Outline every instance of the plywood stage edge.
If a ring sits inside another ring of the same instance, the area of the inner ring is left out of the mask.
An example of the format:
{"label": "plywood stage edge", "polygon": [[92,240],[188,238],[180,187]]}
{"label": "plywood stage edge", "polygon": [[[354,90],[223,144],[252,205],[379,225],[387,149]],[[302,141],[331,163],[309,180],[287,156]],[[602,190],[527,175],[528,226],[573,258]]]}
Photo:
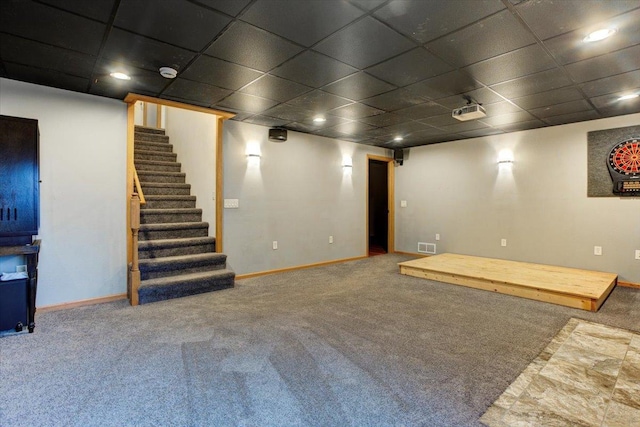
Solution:
{"label": "plywood stage edge", "polygon": [[400,273],[416,277],[496,292],[591,311],[597,311],[615,286],[617,282],[617,274],[611,273],[497,259],[445,253],[429,257],[399,263]]}

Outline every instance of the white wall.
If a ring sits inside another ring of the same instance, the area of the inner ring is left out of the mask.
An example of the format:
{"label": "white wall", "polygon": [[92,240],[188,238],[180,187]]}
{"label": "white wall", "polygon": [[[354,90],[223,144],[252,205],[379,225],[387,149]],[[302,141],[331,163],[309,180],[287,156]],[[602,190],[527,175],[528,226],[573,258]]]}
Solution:
{"label": "white wall", "polygon": [[[587,198],[587,131],[637,125],[640,120],[640,114],[626,116],[413,148],[408,159],[396,171],[396,250],[417,253],[417,242],[437,243],[437,253],[450,252],[613,272],[619,274],[620,280],[640,283],[640,261],[634,260],[634,249],[640,249],[640,198]],[[505,147],[513,151],[515,161],[510,168],[499,167],[496,162],[498,154]],[[602,246],[603,256],[593,256],[594,245]],[[408,208],[399,208],[400,200],[407,200]],[[507,247],[500,247],[501,238],[507,238]],[[441,234],[441,241],[435,242],[435,233]]]}
{"label": "white wall", "polygon": [[126,292],[126,105],[120,101],[4,79],[0,79],[0,114],[38,119],[40,134],[40,237],[42,241],[39,268],[37,307],[122,293]]}
{"label": "white wall", "polygon": [[186,182],[191,185],[191,194],[197,197],[197,208],[203,209],[203,221],[209,223],[209,236],[215,236],[215,217],[216,213],[215,206],[216,176],[216,151],[217,117],[213,115],[181,109],[168,107],[164,116],[166,133],[170,138],[170,142],[173,146],[178,160],[182,165],[181,171],[186,173]]}
{"label": "white wall", "polygon": [[[268,127],[230,121],[226,121],[224,127],[224,198],[239,199],[239,209],[224,209],[224,250],[232,267],[238,275],[366,255],[366,154],[385,155],[383,149],[289,131],[287,141],[283,143],[268,142]],[[258,165],[250,165],[245,154],[248,143],[260,146],[262,157]],[[353,157],[353,171],[351,175],[343,173],[342,160],[345,154]],[[272,250],[272,241],[278,241],[278,250]],[[334,236],[334,244],[329,244],[329,235]]]}

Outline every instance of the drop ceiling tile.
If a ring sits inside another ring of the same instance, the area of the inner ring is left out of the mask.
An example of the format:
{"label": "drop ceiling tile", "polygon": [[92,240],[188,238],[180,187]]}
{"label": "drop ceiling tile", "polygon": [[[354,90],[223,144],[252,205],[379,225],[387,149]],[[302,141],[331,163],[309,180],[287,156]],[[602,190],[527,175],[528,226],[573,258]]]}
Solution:
{"label": "drop ceiling tile", "polygon": [[449,110],[434,102],[428,100],[428,102],[399,110],[395,111],[396,114],[407,117],[414,120],[419,120],[424,119],[428,117],[446,114]]}
{"label": "drop ceiling tile", "polygon": [[306,51],[299,55],[272,71],[272,74],[316,88],[320,87],[354,73],[358,71],[357,69],[331,58],[313,51]]}
{"label": "drop ceiling tile", "polygon": [[319,1],[257,0],[241,18],[241,19],[254,25],[305,46],[309,47],[343,27],[363,14],[361,10],[345,1],[333,1],[329,8],[325,2]]}
{"label": "drop ceiling tile", "polygon": [[496,103],[488,104],[484,104],[483,107],[485,108],[487,116],[491,117],[492,116],[500,115],[522,111],[522,109],[518,106],[506,101],[502,101]]}
{"label": "drop ceiling tile", "polygon": [[367,72],[383,80],[398,86],[404,86],[432,77],[454,70],[452,67],[421,47],[414,49],[367,69]]}
{"label": "drop ceiling tile", "polygon": [[545,122],[550,125],[558,125],[578,122],[582,121],[593,120],[600,118],[600,116],[594,109],[589,111],[579,112],[575,113],[571,113],[558,116],[550,117],[544,119]]}
{"label": "drop ceiling tile", "polygon": [[442,1],[433,0],[419,1],[393,0],[375,12],[375,16],[387,23],[392,27],[422,43],[432,40],[463,27],[505,8],[499,0],[474,0]]}
{"label": "drop ceiling tile", "polygon": [[168,66],[174,68],[180,73],[184,67],[195,57],[195,53],[190,51],[121,30],[113,28],[110,33],[103,52],[103,57],[124,63],[129,64],[134,67],[146,69],[152,71],[158,71],[161,66]]}
{"label": "drop ceiling tile", "polygon": [[415,131],[403,136],[403,141],[401,142],[405,144],[408,143],[413,143],[421,140],[430,139],[436,136],[446,135],[446,132],[440,129],[432,128],[427,128],[421,130]]}
{"label": "drop ceiling tile", "polygon": [[319,130],[308,124],[295,122],[290,122],[292,123],[288,123],[285,127],[289,130],[297,131],[300,132],[314,134],[317,130]]}
{"label": "drop ceiling tile", "polygon": [[462,29],[427,44],[426,47],[437,55],[461,67],[465,66],[533,44],[535,39],[507,9]]}
{"label": "drop ceiling tile", "polygon": [[304,122],[306,119],[314,117],[315,113],[316,112],[303,109],[299,107],[285,104],[280,104],[263,112],[262,114],[268,116],[278,118],[292,122]]}
{"label": "drop ceiling tile", "polygon": [[98,61],[95,67],[95,71],[96,79],[92,81],[90,93],[113,97],[114,92],[118,94],[118,98],[122,99],[121,90],[125,89],[127,93],[132,92],[157,96],[171,81],[164,78],[158,73],[141,69],[126,69],[127,73],[131,76],[131,80],[127,81],[123,81],[115,79],[109,76],[109,73],[123,69],[123,66],[115,62],[103,59]]}
{"label": "drop ceiling tile", "polygon": [[215,9],[224,13],[236,17],[252,0],[195,0],[195,2]]}
{"label": "drop ceiling tile", "polygon": [[619,51],[567,65],[565,68],[576,82],[580,83],[603,78],[635,70],[640,69],[640,45],[636,45]]}
{"label": "drop ceiling tile", "polygon": [[619,93],[608,94],[600,96],[589,98],[595,107],[599,109],[603,108],[607,109],[618,109],[622,111],[633,110],[636,106],[640,106],[640,97],[632,99],[626,100],[619,100],[619,97],[628,93],[624,92],[617,92]]}
{"label": "drop ceiling tile", "polygon": [[207,108],[211,108],[211,105],[208,104],[208,102],[182,98],[180,97],[165,95],[161,95],[160,98],[163,99],[167,99],[172,101],[176,101],[180,103],[198,106],[201,106]]}
{"label": "drop ceiling tile", "polygon": [[292,123],[285,120],[280,119],[261,115],[255,115],[250,117],[243,120],[245,122],[259,125],[263,126],[274,127],[282,127],[286,125],[290,125]]}
{"label": "drop ceiling tile", "polygon": [[231,93],[229,90],[206,84],[191,81],[177,77],[163,93],[164,96],[176,97],[187,101],[192,100],[197,101],[205,105],[213,105]]}
{"label": "drop ceiling tile", "polygon": [[374,127],[365,123],[360,122],[356,121],[351,121],[353,122],[348,122],[340,124],[328,129],[331,131],[335,131],[342,134],[347,135],[352,135],[352,136],[361,134],[368,130],[373,129]]}
{"label": "drop ceiling tile", "polygon": [[493,91],[486,88],[482,88],[474,90],[465,93],[434,100],[439,104],[450,109],[458,108],[465,105],[467,102],[463,95],[469,96],[472,100],[474,102],[480,103],[484,105],[504,101],[504,99]]}
{"label": "drop ceiling tile", "polygon": [[229,108],[236,111],[260,113],[265,111],[279,103],[276,101],[247,94],[235,92],[222,101],[215,104],[223,108]]}
{"label": "drop ceiling tile", "polygon": [[479,129],[470,131],[460,132],[459,134],[465,137],[470,138],[474,138],[493,135],[505,133],[502,130],[494,128],[489,127],[487,128]]}
{"label": "drop ceiling tile", "polygon": [[183,72],[181,73],[181,77],[191,80],[209,84],[228,89],[236,90],[260,77],[264,74],[252,69],[205,55],[201,55]]}
{"label": "drop ceiling tile", "polygon": [[311,129],[318,130],[325,128],[328,128],[336,126],[340,124],[346,123],[351,121],[351,120],[340,117],[328,115],[321,115],[325,118],[325,122],[317,123],[313,121],[313,116],[306,117],[306,118],[297,122],[305,125],[310,127]]}
{"label": "drop ceiling tile", "polygon": [[88,1],[66,0],[41,0],[41,2],[87,17],[106,23],[109,21],[114,6],[115,0],[94,0]]}
{"label": "drop ceiling tile", "polygon": [[550,70],[545,71],[492,86],[491,89],[508,99],[512,99],[522,97],[528,95],[558,89],[573,84],[566,74],[560,68],[555,68]]}
{"label": "drop ceiling tile", "polygon": [[464,68],[471,76],[487,85],[492,85],[501,82],[536,73],[542,71],[554,68],[555,64],[550,56],[538,45],[531,45],[469,66]]}
{"label": "drop ceiling tile", "polygon": [[405,88],[415,95],[424,97],[432,100],[435,99],[445,98],[460,94],[464,94],[482,87],[482,85],[475,81],[466,73],[458,71],[454,71],[449,73],[419,82]]}
{"label": "drop ceiling tile", "polygon": [[567,102],[560,104],[553,105],[537,108],[529,110],[531,113],[539,118],[543,118],[554,116],[585,111],[592,109],[591,105],[584,99]]}
{"label": "drop ceiling tile", "polygon": [[367,137],[374,138],[380,142],[387,142],[393,138],[393,131],[385,128],[374,128],[362,133]]}
{"label": "drop ceiling tile", "polygon": [[427,99],[416,95],[408,91],[402,89],[398,89],[386,93],[362,100],[361,102],[386,111],[392,111],[424,103]]}
{"label": "drop ceiling tile", "polygon": [[419,122],[430,126],[441,127],[456,124],[460,122],[453,118],[451,112],[448,113],[430,117],[423,119],[419,120]]}
{"label": "drop ceiling tile", "polygon": [[590,0],[563,0],[561,1],[529,1],[520,3],[516,7],[517,12],[540,39],[544,40],[576,29],[593,25],[624,12],[638,7],[638,0],[620,0],[612,1]]}
{"label": "drop ceiling tile", "polygon": [[617,92],[634,91],[640,88],[640,70],[636,70],[631,72],[621,74],[614,76],[588,82],[580,85],[580,87],[588,97],[593,97]]}
{"label": "drop ceiling tile", "polygon": [[458,122],[457,124],[439,127],[447,133],[455,133],[466,132],[476,130],[489,128],[489,126],[481,122],[474,120],[463,122]]}
{"label": "drop ceiling tile", "polygon": [[371,97],[395,89],[395,87],[363,72],[353,74],[338,81],[325,86],[323,90],[345,98],[357,101],[362,99]]}
{"label": "drop ceiling tile", "polygon": [[235,113],[235,114],[232,118],[232,120],[239,121],[244,121],[254,116],[254,114],[252,113],[246,113],[242,112],[244,113]]}
{"label": "drop ceiling tile", "polygon": [[384,128],[389,134],[398,135],[406,135],[411,134],[416,132],[427,131],[435,132],[432,127],[415,121],[408,122],[387,126]]}
{"label": "drop ceiling tile", "polygon": [[[640,103],[635,102],[633,103],[613,103],[606,107],[598,107],[599,111],[601,112],[603,117],[608,117],[629,114],[640,113]],[[592,101],[597,102],[596,99],[592,99]]]}
{"label": "drop ceiling tile", "polygon": [[387,112],[387,113],[377,115],[360,119],[360,121],[369,124],[373,126],[382,127],[395,125],[411,121],[408,117],[396,115],[397,114]]}
{"label": "drop ceiling tile", "polygon": [[45,5],[31,1],[0,1],[0,28],[3,33],[11,34],[52,45],[92,55],[98,55],[106,25]]}
{"label": "drop ceiling tile", "polygon": [[575,87],[565,87],[567,88],[558,89],[526,96],[518,98],[512,99],[514,103],[527,110],[542,107],[583,99],[582,95]]}
{"label": "drop ceiling tile", "polygon": [[530,121],[520,122],[516,123],[501,125],[499,128],[505,132],[512,132],[528,130],[533,129],[540,128],[545,126],[545,122],[538,120],[532,120]]}
{"label": "drop ceiling tile", "polygon": [[138,0],[121,2],[114,22],[115,26],[129,30],[136,33],[176,45],[194,51],[200,51],[224,28],[231,22],[231,18],[189,2],[181,2],[178,8],[174,0]]}
{"label": "drop ceiling tile", "polygon": [[309,110],[316,112],[324,112],[345,105],[352,103],[352,101],[337,96],[320,90],[315,90],[299,96],[287,102],[287,104]]}
{"label": "drop ceiling tile", "polygon": [[302,48],[284,39],[248,24],[238,21],[228,29],[206,50],[206,54],[262,71],[268,71],[300,52]]}
{"label": "drop ceiling tile", "polygon": [[37,42],[14,36],[7,34],[0,36],[0,57],[3,61],[16,63],[32,67],[40,68],[44,70],[49,69],[79,77],[90,78],[94,67],[96,58],[92,56],[76,52],[58,47]]}
{"label": "drop ceiling tile", "polygon": [[374,108],[363,104],[357,103],[352,104],[348,105],[337,108],[330,111],[327,113],[329,114],[344,118],[351,119],[360,119],[366,117],[378,115],[384,113],[384,111],[379,109]]}
{"label": "drop ceiling tile", "polygon": [[[640,20],[640,9],[621,15],[605,22],[597,28],[589,27],[561,35],[544,41],[544,45],[550,50],[553,55],[560,63],[565,64],[576,62],[601,55],[635,45],[640,43],[640,31],[638,31],[637,24]],[[617,34],[602,41],[593,43],[585,43],[581,40],[592,31],[599,28],[617,28]]]}
{"label": "drop ceiling tile", "polygon": [[311,90],[309,87],[296,83],[292,81],[269,75],[265,75],[242,89],[240,92],[275,100],[282,102],[287,101]]}
{"label": "drop ceiling tile", "polygon": [[371,17],[366,17],[350,25],[327,38],[314,47],[315,50],[353,66],[361,69],[371,66],[388,58],[406,51],[415,46],[412,42]]}
{"label": "drop ceiling tile", "polygon": [[372,10],[379,6],[387,1],[388,0],[350,0],[351,2],[352,3],[361,8],[364,10]]}
{"label": "drop ceiling tile", "polygon": [[80,92],[85,92],[89,85],[90,79],[71,75],[55,71],[27,66],[8,62],[4,62],[4,67],[8,78],[23,81],[48,86]]}
{"label": "drop ceiling tile", "polygon": [[535,120],[535,117],[528,113],[529,112],[520,112],[512,113],[490,117],[486,117],[479,120],[488,125],[498,127],[502,125],[520,122],[527,121]]}

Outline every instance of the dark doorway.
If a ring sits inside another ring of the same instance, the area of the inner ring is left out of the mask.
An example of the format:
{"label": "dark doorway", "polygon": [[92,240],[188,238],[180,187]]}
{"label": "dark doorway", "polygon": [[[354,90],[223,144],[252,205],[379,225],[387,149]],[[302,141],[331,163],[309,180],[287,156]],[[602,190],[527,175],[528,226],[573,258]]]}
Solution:
{"label": "dark doorway", "polygon": [[389,196],[388,191],[389,187],[388,176],[388,162],[369,159],[368,194],[369,205],[368,208],[369,216],[368,220],[369,246],[369,256],[388,253],[389,209],[388,202]]}

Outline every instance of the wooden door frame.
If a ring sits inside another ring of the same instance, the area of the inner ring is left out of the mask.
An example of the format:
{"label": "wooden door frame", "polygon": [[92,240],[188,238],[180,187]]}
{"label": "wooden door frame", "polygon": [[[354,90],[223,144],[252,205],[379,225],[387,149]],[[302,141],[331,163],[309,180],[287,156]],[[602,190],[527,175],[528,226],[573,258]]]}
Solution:
{"label": "wooden door frame", "polygon": [[232,118],[235,114],[218,110],[162,99],[130,93],[125,97],[124,102],[128,104],[127,109],[127,154],[126,183],[127,187],[126,212],[127,254],[127,263],[132,262],[131,241],[130,205],[129,201],[133,193],[134,171],[134,137],[135,123],[134,119],[135,105],[137,101],[156,104],[159,108],[165,106],[215,115],[217,119],[216,138],[216,221],[215,227],[216,233],[216,252],[222,252],[223,248],[223,170],[223,143],[222,138],[224,120]]}
{"label": "wooden door frame", "polygon": [[366,171],[366,245],[365,252],[366,256],[369,256],[369,176],[370,172],[369,168],[370,160],[374,160],[388,163],[387,164],[388,206],[388,223],[387,227],[388,231],[387,236],[387,253],[395,253],[395,185],[394,183],[395,175],[394,158],[367,154]]}

